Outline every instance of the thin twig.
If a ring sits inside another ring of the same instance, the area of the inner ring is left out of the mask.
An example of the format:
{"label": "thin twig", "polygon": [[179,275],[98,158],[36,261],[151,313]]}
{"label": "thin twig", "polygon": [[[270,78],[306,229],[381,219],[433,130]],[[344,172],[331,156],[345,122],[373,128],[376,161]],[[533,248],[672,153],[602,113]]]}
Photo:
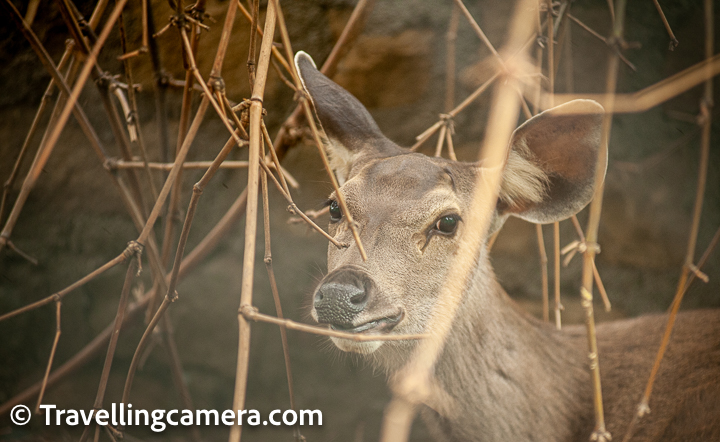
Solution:
{"label": "thin twig", "polygon": [[675,36],[665,15],[658,1],[659,0],[653,0],[662,21],[670,38],[669,49],[671,51],[678,46],[679,42]]}
{"label": "thin twig", "polygon": [[69,286],[53,294],[33,303],[0,316],[0,322],[26,312],[39,308],[52,302],[59,302],[69,293],[87,283],[111,268],[126,261],[128,257],[132,256],[134,248],[129,245],[122,253],[102,266],[85,276]]}
{"label": "thin twig", "polygon": [[462,0],[454,0],[454,4],[458,6],[468,21],[474,31],[477,35],[490,51],[500,64],[500,66],[504,66],[504,62],[495,48],[489,40],[474,18],[465,5]]}
{"label": "thin twig", "polygon": [[153,4],[152,0],[142,0],[143,6],[143,47],[149,52],[153,76],[153,86],[155,109],[158,131],[159,144],[161,160],[167,163],[169,154],[168,115],[166,95],[168,86],[167,75],[161,66],[160,53],[156,38],[151,38],[155,33],[155,29],[153,9]]}
{"label": "thin twig", "polygon": [[[255,76],[256,52],[256,43],[258,30],[259,0],[253,0],[252,7],[252,18],[251,16],[249,47],[247,64],[248,70],[248,74],[251,90],[254,86]],[[238,5],[242,7],[242,3],[238,0]]]}
{"label": "thin twig", "polygon": [[454,106],[455,94],[456,66],[456,47],[457,33],[459,24],[460,10],[458,4],[453,3],[451,15],[446,36],[446,66],[445,73],[446,77],[445,94],[445,112],[450,112]]}
{"label": "thin twig", "polygon": [[379,335],[357,334],[332,330],[327,328],[299,323],[291,320],[278,318],[260,313],[254,307],[246,306],[240,310],[241,315],[250,320],[269,323],[281,326],[290,329],[318,335],[345,339],[358,342],[379,341],[423,340],[431,337],[427,334],[419,334],[399,335],[387,334]]}
{"label": "thin twig", "polygon": [[[567,17],[577,24],[589,33],[597,38],[607,45],[610,49],[610,45],[607,39],[595,31],[577,18],[569,13],[567,13]],[[623,54],[617,54],[620,58],[628,67],[634,71],[638,70]]]}
{"label": "thin twig", "polygon": [[540,261],[541,273],[542,293],[543,315],[543,321],[549,322],[549,300],[548,277],[548,269],[547,267],[548,261],[541,224],[535,224],[536,230],[536,234],[538,245],[538,249]]}
{"label": "thin twig", "polygon": [[52,366],[57,347],[61,333],[61,310],[62,302],[58,299],[56,302],[56,330],[50,354],[40,390],[40,391],[35,409],[35,414],[39,414],[41,405],[48,379]]}
{"label": "thin twig", "polygon": [[121,402],[126,404],[130,403],[129,401],[130,393],[135,373],[139,364],[140,356],[144,350],[155,328],[171,303],[177,299],[177,293],[174,291],[172,296],[164,296],[163,301],[150,322],[146,328],[136,349],[131,362],[126,379]]}
{"label": "thin twig", "polygon": [[[272,51],[273,56],[275,61],[277,61],[285,69],[287,73],[292,73],[290,66],[281,53],[274,45]],[[238,7],[243,14],[244,17],[252,24],[252,16],[242,4],[240,0],[237,0]],[[260,36],[263,37],[263,32],[257,23],[255,29]],[[282,71],[277,70],[278,75],[282,75]]]}
{"label": "thin twig", "polygon": [[[137,144],[139,148],[146,175],[147,181],[150,187],[152,198],[157,198],[157,189],[154,181],[147,166],[148,162],[148,157],[141,126],[140,125],[139,113],[138,108],[134,85],[134,80],[132,68],[132,63],[125,61],[123,63],[128,86],[128,97],[131,109],[131,112],[127,119],[128,126],[133,125],[136,129]],[[121,35],[121,46],[123,53],[127,52],[127,46],[123,16],[121,14],[119,21],[119,27]]]}
{"label": "thin twig", "polygon": [[[111,169],[144,168],[145,166],[143,162],[135,161],[113,160],[107,164],[107,167]],[[205,170],[214,163],[211,161],[187,161],[182,164],[182,168],[185,170]],[[219,165],[219,169],[244,169],[248,167],[248,161],[225,161]],[[147,164],[151,170],[166,171],[170,171],[173,167],[175,163],[163,163],[151,162]],[[268,167],[274,168],[275,164],[269,162]],[[236,145],[233,139],[232,141],[232,146]]]}
{"label": "thin twig", "polygon": [[[463,110],[479,97],[501,74],[497,72],[480,86],[462,102],[451,111],[447,113],[448,118],[454,118]],[[442,118],[416,137],[417,142],[409,150],[415,151],[438,130],[444,125],[444,121]]]}

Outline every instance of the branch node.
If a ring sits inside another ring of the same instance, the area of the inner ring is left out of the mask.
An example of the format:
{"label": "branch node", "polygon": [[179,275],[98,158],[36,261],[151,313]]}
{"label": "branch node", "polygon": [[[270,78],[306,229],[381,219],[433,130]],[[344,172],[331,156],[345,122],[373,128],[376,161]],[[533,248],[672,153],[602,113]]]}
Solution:
{"label": "branch node", "polygon": [[110,172],[113,172],[117,170],[118,166],[118,158],[109,157],[103,162],[103,167]]}
{"label": "branch node", "polygon": [[226,89],[224,81],[222,77],[216,76],[212,76],[208,81],[208,85],[210,89],[214,92],[218,92],[222,94],[224,94]]}
{"label": "branch node", "polygon": [[452,136],[453,135],[455,134],[455,125],[453,117],[453,115],[446,113],[442,113],[438,115],[440,119],[446,127]]}
{"label": "branch node", "polygon": [[590,438],[591,441],[604,442],[608,442],[612,440],[611,434],[604,428],[597,428],[592,434]]}
{"label": "branch node", "polygon": [[0,245],[4,243],[14,252],[35,266],[39,265],[39,261],[32,256],[21,250],[6,236],[2,236],[0,239]]}
{"label": "branch node", "polygon": [[142,262],[141,258],[144,247],[140,242],[134,240],[129,242],[123,254],[126,259],[134,255],[137,260],[138,264],[138,269],[136,275],[139,276],[142,272]]}
{"label": "branch node", "polygon": [[294,95],[293,100],[301,103],[304,101],[308,101],[312,104],[312,100],[304,89],[300,89],[296,90]]}
{"label": "branch node", "polygon": [[708,284],[709,280],[709,279],[708,275],[701,271],[695,264],[691,263],[688,263],[684,266],[691,272],[699,279]]}
{"label": "branch node", "polygon": [[647,402],[644,398],[638,405],[637,408],[637,417],[640,418],[644,417],[645,415],[650,413],[651,411]]}
{"label": "branch node", "polygon": [[703,98],[700,102],[700,111],[696,119],[696,123],[700,126],[704,126],[710,117],[711,119],[712,108],[714,107],[714,103],[712,98]]}
{"label": "branch node", "polygon": [[575,240],[570,243],[561,250],[561,255],[567,255],[563,262],[563,266],[567,267],[569,263],[577,252],[583,254],[589,250],[593,249],[595,254],[599,254],[601,251],[600,245],[597,243],[592,243],[585,241]]}
{"label": "branch node", "polygon": [[258,308],[248,304],[244,304],[239,307],[238,313],[242,315],[245,319],[251,320],[255,320],[254,316],[259,312]]}

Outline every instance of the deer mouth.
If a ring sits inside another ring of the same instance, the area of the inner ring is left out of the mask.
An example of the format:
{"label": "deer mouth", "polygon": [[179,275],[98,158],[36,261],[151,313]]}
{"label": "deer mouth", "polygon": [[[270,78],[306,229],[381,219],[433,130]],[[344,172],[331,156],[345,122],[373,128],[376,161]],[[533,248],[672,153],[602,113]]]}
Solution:
{"label": "deer mouth", "polygon": [[348,326],[341,324],[329,324],[332,330],[350,333],[365,333],[369,334],[374,333],[388,333],[403,319],[403,312],[401,311],[397,314],[392,316],[388,316],[366,322],[362,324],[355,326],[352,325]]}

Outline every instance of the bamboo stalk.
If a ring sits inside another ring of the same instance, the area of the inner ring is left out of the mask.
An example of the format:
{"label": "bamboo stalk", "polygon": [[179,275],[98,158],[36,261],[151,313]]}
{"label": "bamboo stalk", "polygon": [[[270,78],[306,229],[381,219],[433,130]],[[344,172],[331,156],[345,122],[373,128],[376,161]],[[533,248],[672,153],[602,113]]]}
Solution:
{"label": "bamboo stalk", "polygon": [[[595,193],[590,206],[588,224],[585,232],[586,238],[586,249],[583,255],[583,270],[582,275],[581,302],[585,310],[589,352],[589,364],[592,375],[595,418],[595,427],[591,437],[600,442],[611,441],[611,436],[605,426],[598,350],[592,301],[592,292],[594,277],[593,269],[595,256],[599,249],[597,245],[597,235],[602,207],[603,193],[604,188],[603,183],[607,158],[607,150],[603,147],[608,145],[612,124],[612,117],[614,113],[614,95],[616,90],[619,61],[618,50],[609,56],[606,85],[605,114],[603,118],[601,141],[595,175]],[[618,43],[623,38],[626,0],[618,0],[616,4],[613,37]]]}
{"label": "bamboo stalk", "polygon": [[[263,99],[269,66],[278,10],[276,2],[269,2],[266,15],[264,29],[264,34],[261,44],[257,71],[255,79],[249,112],[250,116],[249,135],[250,135],[248,181],[247,189],[248,193],[245,230],[245,244],[243,260],[242,281],[239,309],[252,304],[255,247],[256,243],[260,153],[263,138],[262,123]],[[250,338],[250,325],[240,313],[238,317],[239,331],[238,358],[237,362],[233,404],[233,409],[239,410],[244,408],[249,364]],[[234,425],[230,429],[229,442],[240,442],[242,426]]]}

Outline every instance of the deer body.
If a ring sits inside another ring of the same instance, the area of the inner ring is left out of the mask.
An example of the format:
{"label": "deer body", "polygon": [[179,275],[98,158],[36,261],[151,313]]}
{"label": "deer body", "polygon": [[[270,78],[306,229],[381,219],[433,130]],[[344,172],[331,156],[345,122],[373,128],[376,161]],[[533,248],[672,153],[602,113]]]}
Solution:
{"label": "deer body", "polygon": [[[481,165],[428,157],[399,147],[384,137],[366,109],[350,94],[317,71],[311,58],[302,52],[295,57],[296,65],[328,141],[325,146],[369,258],[363,262],[355,246],[342,250],[328,246],[328,273],[314,293],[312,318],[334,329],[366,334],[423,333],[455,255],[461,252],[458,239],[471,227],[463,221],[474,192],[488,191],[475,186],[483,172]],[[524,314],[498,285],[484,248],[476,257],[476,267],[462,290],[462,299],[434,372],[432,393],[422,413],[429,428],[438,441],[566,441],[587,440],[595,424],[585,331],[571,326],[559,331]],[[537,115],[514,132],[490,229],[495,232],[509,215],[543,223],[564,219],[582,209],[593,195],[599,149],[602,109],[596,102],[577,100]],[[634,440],[720,440],[720,316],[716,311],[681,314],[673,342],[657,380],[651,413],[640,421]],[[607,428],[620,439],[633,415],[653,361],[665,321],[655,316],[597,326]],[[364,354],[374,364],[393,374],[407,363],[417,343],[410,341],[355,341],[331,338],[340,350]],[[340,242],[352,243],[352,235],[334,194],[330,198],[330,233]]]}

